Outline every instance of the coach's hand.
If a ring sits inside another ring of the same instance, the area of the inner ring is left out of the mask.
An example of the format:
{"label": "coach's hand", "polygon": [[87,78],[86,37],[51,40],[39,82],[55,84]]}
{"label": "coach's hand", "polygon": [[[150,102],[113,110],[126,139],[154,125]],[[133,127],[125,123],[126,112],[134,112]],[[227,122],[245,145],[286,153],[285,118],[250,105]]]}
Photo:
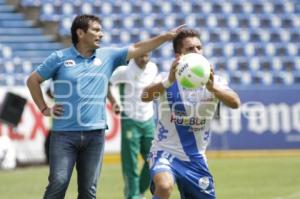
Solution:
{"label": "coach's hand", "polygon": [[186,25],[187,24],[183,24],[165,33],[165,35],[168,41],[169,40],[173,40],[181,31]]}
{"label": "coach's hand", "polygon": [[63,106],[58,104],[55,105],[51,108],[47,107],[47,109],[44,109],[46,110],[41,113],[45,116],[55,116],[57,117],[63,115],[64,109],[63,111]]}

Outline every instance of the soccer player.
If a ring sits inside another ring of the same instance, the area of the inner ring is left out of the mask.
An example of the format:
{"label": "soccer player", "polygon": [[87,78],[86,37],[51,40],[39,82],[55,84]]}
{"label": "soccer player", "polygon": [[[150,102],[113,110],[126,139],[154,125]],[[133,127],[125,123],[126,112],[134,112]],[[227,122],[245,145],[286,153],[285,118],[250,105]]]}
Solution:
{"label": "soccer player", "polygon": [[142,96],[143,101],[151,101],[155,98],[159,98],[158,109],[158,124],[149,156],[149,162],[152,181],[151,190],[154,195],[152,199],[169,199],[174,184],[176,182],[182,198],[191,199],[215,199],[215,192],[213,178],[208,168],[205,154],[205,150],[208,144],[210,136],[210,125],[216,108],[219,101],[232,108],[238,108],[240,104],[239,96],[231,89],[211,70],[210,78],[205,87],[201,87],[197,89],[184,89],[177,83],[175,75],[177,66],[181,56],[190,53],[197,53],[202,54],[202,46],[199,34],[193,30],[183,30],[173,39],[173,47],[177,58],[173,62],[170,70],[168,76],[158,83],[150,85],[144,89]]}
{"label": "soccer player", "polygon": [[[149,166],[146,160],[150,149],[155,127],[153,115],[154,114],[153,107],[153,103],[148,103],[142,102],[140,97],[144,88],[154,82],[158,73],[157,65],[150,61],[149,60],[149,52],[139,57],[132,59],[127,66],[122,66],[117,68],[112,75],[110,81],[112,85],[118,85],[122,105],[121,122],[122,127],[121,134],[121,156],[122,170],[125,186],[124,193],[126,199],[139,199],[143,198],[144,192],[148,189],[150,181]],[[108,97],[117,113],[120,109],[113,95],[109,91]],[[138,157],[139,153],[142,157],[144,162],[140,175],[138,168]]]}
{"label": "soccer player", "polygon": [[[105,102],[107,93],[108,81],[113,71],[116,67],[126,63],[126,60],[139,56],[156,48],[163,43],[173,39],[181,28],[181,26],[177,28],[150,39],[133,44],[127,47],[117,48],[100,48],[99,43],[103,36],[102,28],[100,20],[97,16],[91,15],[80,15],[74,18],[71,28],[71,34],[73,46],[52,53],[28,78],[27,84],[34,101],[41,113],[45,116],[54,116],[50,144],[49,161],[50,167],[49,182],[44,195],[45,199],[53,198],[58,199],[64,198],[75,164],[77,169],[78,199],[92,199],[96,198],[97,183],[101,168],[104,148],[104,134],[107,127],[105,115]],[[52,78],[54,82],[54,91],[55,105],[50,107],[46,104],[41,91],[40,85],[44,80]]]}

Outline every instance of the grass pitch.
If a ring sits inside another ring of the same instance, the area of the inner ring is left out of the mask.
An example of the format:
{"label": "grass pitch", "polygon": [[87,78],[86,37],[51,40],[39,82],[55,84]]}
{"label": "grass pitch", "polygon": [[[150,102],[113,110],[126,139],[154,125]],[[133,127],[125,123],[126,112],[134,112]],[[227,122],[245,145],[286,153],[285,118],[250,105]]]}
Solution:
{"label": "grass pitch", "polygon": [[[208,163],[215,180],[217,199],[300,199],[300,156],[295,157],[289,157],[231,158],[209,158]],[[0,171],[0,199],[38,199],[42,198],[44,190],[47,184],[48,166],[37,166],[35,167],[19,168],[13,171]],[[98,187],[97,194],[97,198],[102,199],[123,199],[123,183],[120,164],[104,162],[101,174],[101,178]],[[73,199],[77,198],[76,172],[74,172],[71,182],[66,195],[66,199]],[[179,195],[176,188],[172,195],[171,199],[180,199]],[[146,192],[147,199],[151,198],[150,193]]]}

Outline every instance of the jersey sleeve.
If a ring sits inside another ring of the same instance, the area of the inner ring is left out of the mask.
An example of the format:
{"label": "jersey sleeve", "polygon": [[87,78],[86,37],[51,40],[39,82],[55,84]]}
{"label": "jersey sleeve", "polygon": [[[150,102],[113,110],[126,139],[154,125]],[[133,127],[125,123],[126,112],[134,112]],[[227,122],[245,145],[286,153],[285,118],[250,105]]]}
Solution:
{"label": "jersey sleeve", "polygon": [[168,77],[169,73],[167,72],[162,72],[158,73],[154,81],[154,83],[158,83],[162,81],[164,79]]}
{"label": "jersey sleeve", "polygon": [[38,66],[35,71],[45,80],[46,80],[54,76],[59,67],[60,58],[59,57],[57,54],[57,52],[54,52],[44,60],[43,63]]}
{"label": "jersey sleeve", "polygon": [[214,78],[215,84],[222,88],[222,89],[227,90],[232,90],[229,86],[227,81],[226,79],[221,77],[217,75],[215,75]]}
{"label": "jersey sleeve", "polygon": [[158,72],[158,66],[154,63],[152,62],[148,63],[151,65],[150,69],[152,74],[153,74],[152,84],[153,83],[157,83],[161,81],[161,78]]}
{"label": "jersey sleeve", "polygon": [[121,66],[117,68],[113,73],[110,79],[110,83],[114,85],[116,84],[125,83],[127,80],[127,72],[128,66]]}
{"label": "jersey sleeve", "polygon": [[112,53],[114,60],[114,69],[115,69],[120,66],[125,65],[127,65],[127,60],[126,60],[128,52],[128,47],[124,47],[122,48],[114,48],[112,49],[113,53]]}

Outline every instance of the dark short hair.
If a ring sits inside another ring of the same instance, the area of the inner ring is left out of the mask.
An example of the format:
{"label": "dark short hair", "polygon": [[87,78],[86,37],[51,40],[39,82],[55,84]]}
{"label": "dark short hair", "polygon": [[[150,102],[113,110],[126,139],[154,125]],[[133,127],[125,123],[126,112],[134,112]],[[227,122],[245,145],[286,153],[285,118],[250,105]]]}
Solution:
{"label": "dark short hair", "polygon": [[101,21],[100,18],[94,15],[90,15],[84,14],[85,15],[80,15],[76,16],[72,23],[71,30],[71,34],[72,42],[74,46],[78,43],[78,37],[76,31],[78,29],[82,29],[86,33],[89,27],[89,22],[92,21],[97,21],[100,25]]}
{"label": "dark short hair", "polygon": [[190,37],[196,37],[200,39],[200,34],[196,31],[192,29],[185,29],[181,31],[173,40],[173,49],[175,53],[182,53],[180,52],[183,45],[182,42],[185,38]]}

